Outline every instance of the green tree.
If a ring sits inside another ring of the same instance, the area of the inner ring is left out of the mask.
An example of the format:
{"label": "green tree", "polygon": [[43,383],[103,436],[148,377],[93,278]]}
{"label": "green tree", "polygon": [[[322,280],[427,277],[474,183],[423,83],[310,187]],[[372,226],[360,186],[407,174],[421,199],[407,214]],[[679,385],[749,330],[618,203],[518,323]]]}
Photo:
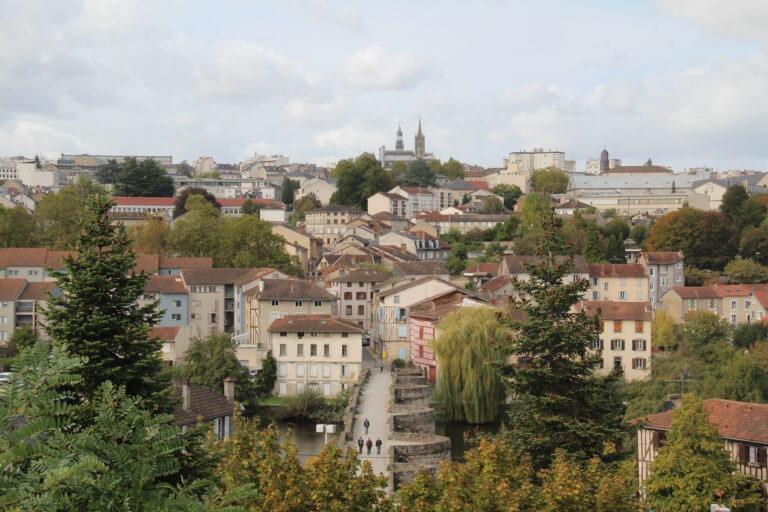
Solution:
{"label": "green tree", "polygon": [[759,226],[765,218],[766,214],[766,204],[762,201],[755,197],[751,197],[746,201],[744,202],[738,212],[735,223],[740,232],[747,228]]}
{"label": "green tree", "polygon": [[748,349],[754,346],[755,344],[768,341],[768,324],[761,322],[753,322],[755,323],[742,324],[734,328],[733,337],[733,343],[735,347],[744,349],[744,348]]}
{"label": "green tree", "polygon": [[520,229],[522,236],[531,233],[540,233],[542,228],[542,219],[545,218],[552,209],[551,199],[547,195],[535,193],[529,193],[522,198],[523,204],[520,213]]}
{"label": "green tree", "polygon": [[503,199],[504,207],[510,210],[514,210],[517,200],[522,196],[522,192],[519,186],[507,184],[499,184],[494,186],[491,191]]}
{"label": "green tree", "polygon": [[531,186],[533,191],[542,194],[552,194],[565,193],[568,187],[569,177],[567,173],[556,167],[548,167],[548,168],[535,171],[531,175]]}
{"label": "green tree", "polygon": [[282,187],[281,200],[284,204],[288,205],[292,205],[294,203],[295,193],[301,188],[300,183],[296,180],[291,179],[286,177],[283,181]]}
{"label": "green tree", "polygon": [[734,283],[755,284],[768,282],[768,268],[761,264],[749,259],[734,259],[725,266],[724,273],[728,278],[729,282]]}
{"label": "green tree", "polygon": [[117,183],[119,174],[122,172],[122,166],[114,159],[109,159],[106,163],[98,166],[96,173],[96,177],[100,183],[107,185],[113,185]]}
{"label": "green tree", "polygon": [[187,200],[185,207],[188,213],[176,221],[170,237],[171,247],[181,256],[212,256],[218,248],[222,226],[221,212],[200,195],[192,195]]}
{"label": "green tree", "polygon": [[296,200],[293,205],[294,211],[298,216],[298,220],[304,220],[306,212],[319,208],[323,205],[314,193],[310,193]]}
{"label": "green tree", "polygon": [[723,195],[720,207],[720,211],[733,222],[737,223],[740,212],[743,206],[749,198],[749,196],[744,186],[737,184],[729,186]]}
{"label": "green tree", "polygon": [[504,206],[501,200],[496,197],[492,196],[487,196],[483,201],[483,213],[488,214],[502,214],[505,210]]}
{"label": "green tree", "polygon": [[455,242],[452,246],[448,256],[445,262],[446,267],[452,275],[457,275],[464,271],[468,265],[467,254],[467,248],[465,244],[461,242]]}
{"label": "green tree", "polygon": [[173,180],[155,160],[149,159],[139,161],[135,158],[130,157],[120,164],[121,170],[117,176],[114,189],[115,196],[142,197],[173,197],[175,192]]}
{"label": "green tree", "polygon": [[337,180],[336,184],[337,190],[331,198],[330,203],[341,204],[353,207],[366,208],[368,198],[378,192],[384,192],[394,187],[395,183],[394,178],[384,170],[374,156],[368,153],[364,153],[354,160],[343,160],[338,163],[333,173]]}
{"label": "green tree", "polygon": [[615,236],[622,241],[629,237],[630,231],[630,227],[628,223],[622,219],[618,218],[614,218],[607,222],[603,229],[603,231],[606,237]]}
{"label": "green tree", "polygon": [[644,224],[635,224],[631,229],[629,236],[637,245],[642,245],[648,233],[648,227]]}
{"label": "green tree", "polygon": [[677,347],[678,343],[678,338],[676,332],[676,325],[674,320],[669,314],[662,310],[655,313],[651,325],[651,337],[656,348],[663,349],[673,349]]}
{"label": "green tree", "polygon": [[205,188],[197,187],[186,187],[178,195],[175,200],[173,214],[174,219],[184,215],[187,211],[186,205],[187,201],[191,195],[198,195],[213,205],[216,209],[221,210],[221,205],[213,194]]}
{"label": "green tree", "polygon": [[35,234],[36,233],[34,217],[29,213],[25,207],[18,205],[12,208],[0,207],[0,247],[33,247],[36,245]]}
{"label": "green tree", "polygon": [[623,406],[615,389],[616,374],[605,377],[596,375],[593,370],[600,357],[590,353],[589,348],[600,332],[600,318],[571,310],[590,286],[588,280],[564,281],[574,266],[570,259],[555,260],[551,255],[556,254],[561,243],[555,236],[559,225],[552,211],[543,219],[543,235],[537,250],[542,259],[540,263],[527,266],[530,280],[517,282],[517,286],[523,297],[514,303],[525,315],[525,319],[507,321],[513,334],[503,346],[512,363],[502,366],[509,395],[516,398],[509,405],[509,423],[511,427],[506,433],[516,449],[531,456],[535,468],[547,467],[551,462],[556,449],[562,449],[575,457],[588,458],[603,455],[608,446],[618,444],[625,432],[622,422]]}
{"label": "green tree", "polygon": [[401,186],[422,187],[428,187],[433,186],[436,184],[434,172],[426,161],[421,159],[418,159],[408,162],[406,172],[398,176],[398,181]]}
{"label": "green tree", "polygon": [[709,422],[708,415],[701,403],[694,395],[686,394],[680,407],[673,411],[672,428],[650,468],[650,475],[644,484],[649,505],[657,512],[678,512],[684,510],[705,510],[712,503],[718,503],[717,491],[724,491],[724,502],[734,510],[759,510],[759,493],[755,486],[747,486],[747,492],[737,493],[745,487],[745,476],[734,474],[735,466],[728,451],[724,448],[722,439],[716,427]]}
{"label": "green tree", "polygon": [[148,215],[143,223],[131,227],[129,231],[132,238],[134,248],[139,252],[150,254],[169,255],[171,251],[171,229],[169,223],[163,218],[159,216]]}
{"label": "green tree", "polygon": [[262,397],[267,397],[272,395],[277,377],[277,362],[273,355],[271,350],[268,350],[262,362],[262,367],[256,376],[254,383],[257,396]]}
{"label": "green tree", "polygon": [[743,258],[747,258],[764,265],[768,265],[768,223],[757,227],[746,227],[742,233],[739,245],[739,253]]}
{"label": "green tree", "polygon": [[509,335],[508,331],[497,319],[494,311],[488,308],[472,307],[451,313],[439,321],[440,335],[433,343],[437,358],[440,362],[436,392],[437,397],[447,417],[452,421],[476,424],[492,422],[497,419],[504,397],[504,391],[497,365],[502,362],[502,354],[498,348]]}
{"label": "green tree", "polygon": [[256,267],[273,267],[295,275],[299,273],[298,264],[285,252],[283,237],[272,232],[270,223],[251,215],[244,215],[239,217],[229,217],[221,219],[220,230],[215,245],[210,253],[214,258],[214,262],[217,267],[233,267],[237,268]]}
{"label": "green tree", "polygon": [[396,178],[407,171],[407,164],[403,161],[395,161],[392,165],[391,170],[391,174]]}
{"label": "green tree", "polygon": [[261,205],[253,201],[252,199],[248,198],[242,203],[241,210],[243,215],[252,215],[260,218]]}
{"label": "green tree", "polygon": [[465,174],[464,169],[464,165],[460,162],[451,157],[448,161],[442,164],[440,173],[448,177],[449,179],[454,180],[460,178],[464,178]]}
{"label": "green tree", "polygon": [[68,250],[74,248],[77,242],[79,230],[78,221],[84,211],[84,197],[80,196],[76,187],[70,185],[61,189],[58,193],[48,195],[39,201],[35,213],[35,220],[37,224],[37,237],[41,245],[53,250]]}
{"label": "green tree", "polygon": [[127,394],[143,398],[148,408],[169,411],[172,407],[169,395],[168,379],[163,375],[159,341],[148,337],[149,329],[162,317],[155,302],[139,306],[138,301],[143,296],[148,274],[135,274],[136,257],[131,247],[131,240],[122,224],[111,224],[108,213],[113,203],[105,197],[96,195],[86,199],[86,211],[80,223],[80,233],[75,255],[64,258],[65,271],[52,273],[62,294],[50,296],[45,309],[45,330],[55,342],[67,348],[73,355],[88,359],[81,369],[82,381],[76,390],[83,401],[92,401],[103,382],[110,381],[118,387],[124,387]]}
{"label": "green tree", "polygon": [[235,383],[237,400],[241,402],[251,402],[255,397],[255,389],[247,368],[240,363],[236,354],[237,343],[229,334],[221,332],[214,332],[204,337],[193,337],[185,355],[185,363],[182,369],[182,374],[191,382],[205,387],[219,393],[224,393],[224,378],[231,378]]}
{"label": "green tree", "polygon": [[579,254],[584,256],[591,263],[603,261],[609,258],[604,237],[598,225],[593,221],[588,221],[577,211],[572,219],[562,227],[562,232],[565,239],[569,254],[575,255]]}

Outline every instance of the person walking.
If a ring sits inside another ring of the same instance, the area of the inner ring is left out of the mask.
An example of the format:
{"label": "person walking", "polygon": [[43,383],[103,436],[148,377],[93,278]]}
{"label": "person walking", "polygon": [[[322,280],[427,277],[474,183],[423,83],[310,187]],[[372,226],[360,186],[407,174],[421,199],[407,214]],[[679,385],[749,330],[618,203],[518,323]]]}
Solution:
{"label": "person walking", "polygon": [[380,364],[380,372],[383,373],[384,365],[383,359]]}
{"label": "person walking", "polygon": [[363,425],[365,429],[365,433],[367,436],[370,424],[370,423],[367,417],[366,417],[363,423]]}
{"label": "person walking", "polygon": [[365,445],[367,449],[367,454],[370,455],[373,444],[372,440],[369,438],[368,438],[365,444]]}
{"label": "person walking", "polygon": [[378,437],[375,443],[377,450],[377,455],[380,455],[381,452],[382,440],[379,438]]}
{"label": "person walking", "polygon": [[364,445],[364,441],[361,435],[357,441],[357,442],[359,449],[359,453],[362,454],[363,447]]}

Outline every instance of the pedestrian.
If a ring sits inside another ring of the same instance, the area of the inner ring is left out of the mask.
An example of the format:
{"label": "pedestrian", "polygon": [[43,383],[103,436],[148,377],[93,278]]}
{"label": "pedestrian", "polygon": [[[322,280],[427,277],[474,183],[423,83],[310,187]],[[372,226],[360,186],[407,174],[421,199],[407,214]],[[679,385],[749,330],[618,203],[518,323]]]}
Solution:
{"label": "pedestrian", "polygon": [[378,437],[375,443],[375,444],[377,448],[377,455],[380,455],[381,452],[382,440],[379,438]]}
{"label": "pedestrian", "polygon": [[382,361],[380,364],[380,372],[384,373],[383,372],[384,366],[384,362]]}
{"label": "pedestrian", "polygon": [[367,436],[370,424],[370,423],[367,417],[366,417],[363,423],[363,425],[365,429],[365,433]]}
{"label": "pedestrian", "polygon": [[364,445],[364,441],[361,435],[357,441],[357,442],[359,449],[359,453],[362,454],[363,447]]}
{"label": "pedestrian", "polygon": [[365,444],[367,449],[367,454],[370,455],[373,444],[372,440],[369,438],[368,438]]}

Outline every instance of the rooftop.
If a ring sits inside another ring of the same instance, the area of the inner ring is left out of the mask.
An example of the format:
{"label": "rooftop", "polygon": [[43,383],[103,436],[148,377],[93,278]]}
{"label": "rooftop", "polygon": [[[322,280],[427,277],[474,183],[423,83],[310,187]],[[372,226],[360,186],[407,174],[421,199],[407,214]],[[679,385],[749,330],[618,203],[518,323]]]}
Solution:
{"label": "rooftop", "polygon": [[647,277],[644,265],[638,264],[589,264],[589,269],[590,277],[619,278],[642,278]]}
{"label": "rooftop", "polygon": [[653,320],[653,313],[651,304],[648,302],[626,302],[604,301],[582,301],[575,306],[576,310],[580,312],[582,311],[590,315],[598,315],[603,320],[640,320],[649,321]]}
{"label": "rooftop", "polygon": [[282,318],[274,320],[269,327],[269,332],[345,332],[362,333],[363,329],[358,325],[348,321],[340,319],[333,315],[327,314],[316,314],[312,315],[287,315]]}
{"label": "rooftop", "polygon": [[337,299],[337,297],[329,292],[305,280],[289,279],[263,279],[263,290],[259,290],[259,300],[324,300],[328,301]]}

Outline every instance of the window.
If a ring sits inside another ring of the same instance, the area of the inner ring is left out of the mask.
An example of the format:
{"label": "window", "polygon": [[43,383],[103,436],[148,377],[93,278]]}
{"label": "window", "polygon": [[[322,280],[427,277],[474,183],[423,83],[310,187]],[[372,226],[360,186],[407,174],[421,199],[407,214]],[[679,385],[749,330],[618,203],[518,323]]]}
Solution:
{"label": "window", "polygon": [[745,300],[744,303],[744,307],[745,309],[749,309],[751,306],[751,302],[749,300]]}
{"label": "window", "polygon": [[653,291],[655,288],[655,287],[654,283],[650,283],[649,286],[649,290]]}
{"label": "window", "polygon": [[347,338],[349,337],[349,333],[347,332],[343,332],[342,334],[341,332],[341,337],[343,338]]}
{"label": "window", "polygon": [[358,309],[357,314],[360,315],[364,315],[365,313],[365,306],[363,305],[358,305]]}
{"label": "window", "polygon": [[217,313],[211,313],[210,316],[210,323],[212,324],[216,324],[217,322]]}
{"label": "window", "polygon": [[18,276],[18,270],[8,270],[7,272],[7,276]]}
{"label": "window", "polygon": [[313,357],[317,356],[317,345],[315,344],[310,344],[310,356]]}
{"label": "window", "polygon": [[304,355],[304,344],[297,344],[297,357],[303,357]]}
{"label": "window", "polygon": [[287,337],[287,332],[283,332],[285,331],[279,333],[280,338],[281,337]]}
{"label": "window", "polygon": [[618,351],[623,351],[625,347],[625,344],[623,339],[611,339],[611,350]]}
{"label": "window", "polygon": [[352,283],[351,282],[347,282],[347,287],[350,288],[352,287]]}
{"label": "window", "polygon": [[736,325],[738,323],[738,319],[736,314],[732,314],[730,318],[731,318],[731,323],[732,325]]}
{"label": "window", "polygon": [[649,273],[649,276],[654,276],[655,274],[655,269],[652,267],[648,269]]}
{"label": "window", "polygon": [[286,356],[287,354],[287,345],[285,344],[280,344],[279,347],[279,356]]}
{"label": "window", "polygon": [[620,291],[619,296],[619,300],[626,300],[626,292],[624,291]]}
{"label": "window", "polygon": [[398,310],[396,319],[399,321],[402,320],[404,320],[406,316],[406,309],[404,308],[399,308]]}
{"label": "window", "polygon": [[305,364],[297,364],[296,367],[296,377],[304,377],[305,375]]}
{"label": "window", "polygon": [[666,286],[667,284],[667,278],[666,276],[662,276],[660,280],[660,285],[662,286]]}
{"label": "window", "polygon": [[271,306],[279,306],[279,300],[272,300],[271,302]]}
{"label": "window", "polygon": [[622,321],[620,320],[615,320],[613,323],[613,331],[616,332],[622,332]]}
{"label": "window", "polygon": [[8,322],[8,318],[7,316],[3,316],[1,317],[0,318],[0,324],[7,324]]}
{"label": "window", "polygon": [[697,300],[695,299],[689,299],[688,309],[691,311],[695,311],[697,308]]}
{"label": "window", "polygon": [[635,331],[636,333],[640,333],[644,332],[644,322],[642,321],[635,321]]}
{"label": "window", "polygon": [[322,366],[322,377],[325,378],[330,378],[331,376],[331,365],[326,364]]}
{"label": "window", "polygon": [[614,356],[614,364],[613,368],[617,370],[622,369],[622,359],[620,356],[616,356],[615,358]]}
{"label": "window", "polygon": [[314,302],[314,306],[317,307],[322,307],[323,303],[321,300],[315,300]]}
{"label": "window", "polygon": [[301,339],[304,337],[305,333],[303,332],[297,332],[297,336],[300,340]]}
{"label": "window", "polygon": [[597,286],[598,284],[598,279],[597,277],[593,277],[592,280],[592,284],[593,286]]}
{"label": "window", "polygon": [[182,303],[181,300],[174,300],[173,302],[173,306],[179,308],[177,307],[181,307]]}
{"label": "window", "polygon": [[329,396],[331,393],[331,388],[330,383],[323,383],[323,392],[324,396]]}
{"label": "window", "polygon": [[732,300],[730,303],[730,308],[733,310],[738,308],[738,305],[737,300]]}
{"label": "window", "polygon": [[609,290],[609,282],[606,281],[604,284],[604,290],[607,291]]}
{"label": "window", "polygon": [[399,295],[395,295],[393,298],[393,302],[394,304],[398,304],[400,303],[400,299]]}
{"label": "window", "polygon": [[709,299],[709,309],[711,310],[715,310],[716,308],[716,304],[715,299]]}
{"label": "window", "polygon": [[155,300],[155,298],[154,294],[145,294],[147,293],[143,294],[143,299],[146,300]]}
{"label": "window", "polygon": [[348,373],[347,365],[340,365],[340,376],[343,377],[347,377]]}
{"label": "window", "polygon": [[298,300],[300,301],[295,301],[295,307],[300,308],[298,307],[303,307],[303,301],[302,301]]}
{"label": "window", "polygon": [[172,314],[171,317],[172,320],[177,321],[181,321],[181,314]]}
{"label": "window", "polygon": [[366,292],[357,292],[356,295],[356,299],[359,300],[366,300]]}
{"label": "window", "polygon": [[326,357],[330,357],[330,345],[328,344],[324,344],[323,349],[323,356]]}
{"label": "window", "polygon": [[347,357],[348,355],[348,345],[344,344],[341,346],[342,350],[342,357]]}
{"label": "window", "polygon": [[597,369],[603,369],[604,367],[604,363],[603,359],[599,359],[599,360],[595,362],[594,368]]}
{"label": "window", "polygon": [[28,276],[36,276],[38,275],[38,271],[36,270],[29,270],[28,272]]}
{"label": "window", "polygon": [[599,295],[597,291],[593,291],[592,294],[592,300],[599,300]]}
{"label": "window", "polygon": [[8,302],[2,302],[1,304],[0,302],[0,307],[5,308],[9,307],[8,306]]}
{"label": "window", "polygon": [[353,308],[351,305],[347,305],[346,307],[345,305],[345,313],[347,316],[351,316],[353,313]]}
{"label": "window", "polygon": [[646,367],[646,359],[644,358],[633,358],[632,361],[632,369],[639,370],[645,369]]}
{"label": "window", "polygon": [[364,283],[363,282],[359,282],[359,287],[362,287],[360,288],[364,287]]}
{"label": "window", "polygon": [[398,325],[398,338],[404,339],[407,338],[407,326],[405,325]]}
{"label": "window", "polygon": [[632,340],[632,350],[635,351],[645,351],[646,349],[646,340],[644,339],[636,339]]}
{"label": "window", "polygon": [[318,375],[317,364],[310,364],[309,367],[309,376],[312,378],[316,378]]}
{"label": "window", "polygon": [[766,467],[766,448],[759,446],[743,444],[738,444],[738,461],[742,464],[752,466],[757,466]]}
{"label": "window", "polygon": [[191,313],[190,317],[191,317],[192,321],[193,320],[199,319],[199,314],[197,313]]}
{"label": "window", "polygon": [[278,363],[278,376],[281,377],[285,377],[287,374],[286,364],[284,363]]}
{"label": "window", "polygon": [[603,348],[603,340],[598,338],[598,339],[593,340],[591,343],[591,349],[594,350],[602,350]]}
{"label": "window", "polygon": [[352,300],[352,292],[345,292],[344,295],[344,300]]}
{"label": "window", "polygon": [[318,333],[316,332],[310,332],[310,337],[317,337],[318,335]]}

